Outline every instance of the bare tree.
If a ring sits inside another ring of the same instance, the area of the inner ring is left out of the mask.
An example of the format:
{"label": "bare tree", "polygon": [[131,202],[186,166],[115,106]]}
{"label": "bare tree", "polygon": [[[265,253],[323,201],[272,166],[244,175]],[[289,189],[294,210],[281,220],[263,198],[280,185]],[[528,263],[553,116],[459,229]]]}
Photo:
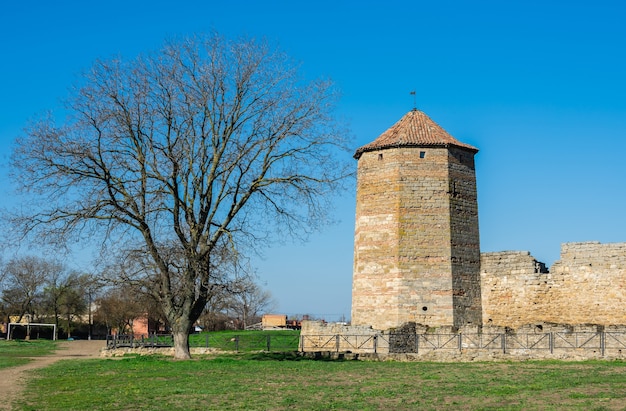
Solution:
{"label": "bare tree", "polygon": [[264,289],[250,278],[246,278],[238,284],[236,289],[228,295],[228,309],[233,311],[241,321],[243,330],[249,325],[260,322],[260,314],[273,310],[275,306],[275,302],[270,292]]}
{"label": "bare tree", "polygon": [[118,334],[133,333],[133,321],[138,318],[146,314],[145,308],[137,297],[136,291],[129,287],[115,287],[109,289],[100,297],[96,301],[97,308],[94,314],[94,319],[106,325],[108,333],[113,329],[116,329]]}
{"label": "bare tree", "polygon": [[71,338],[72,328],[72,322],[75,318],[83,315],[88,310],[87,293],[85,287],[87,280],[86,275],[80,275],[76,273],[71,273],[66,280],[65,286],[59,300],[61,313],[66,321],[65,331],[66,329],[67,338]]}
{"label": "bare tree", "polygon": [[86,298],[86,305],[88,316],[88,328],[87,332],[88,336],[88,340],[91,340],[93,335],[93,307],[95,300],[99,295],[104,286],[103,282],[93,274],[84,274],[79,277],[79,282],[84,294]]}
{"label": "bare tree", "polygon": [[[188,334],[216,285],[211,274],[224,249],[238,250],[261,247],[276,233],[303,237],[327,219],[331,194],[341,188],[352,167],[345,152],[345,132],[337,127],[331,112],[336,95],[328,81],[301,82],[290,59],[263,44],[251,40],[227,41],[216,34],[167,43],[160,52],[127,62],[117,60],[96,62],[67,105],[70,116],[60,127],[50,118],[44,118],[27,129],[26,136],[18,140],[13,157],[16,178],[27,193],[39,195],[31,200],[31,211],[14,219],[28,233],[38,233],[42,239],[62,239],[69,235],[102,233],[113,247],[125,243],[142,244],[154,282],[150,291],[160,303],[174,334],[176,359],[189,358]],[[173,265],[168,254],[173,250],[183,256]]]}
{"label": "bare tree", "polygon": [[34,317],[42,311],[42,302],[44,289],[47,279],[58,276],[63,270],[63,266],[57,262],[49,261],[39,257],[29,256],[17,257],[7,262],[3,269],[4,274],[5,288],[3,288],[1,297],[8,315],[16,316],[15,322],[20,322],[26,314]]}
{"label": "bare tree", "polygon": [[54,318],[56,334],[55,338],[59,338],[61,307],[61,298],[66,289],[70,286],[68,281],[67,271],[63,269],[64,270],[57,270],[45,279],[43,294],[44,301],[43,302],[44,306],[48,312],[52,314]]}
{"label": "bare tree", "polygon": [[[68,338],[71,337],[72,320],[80,317],[89,309],[89,305],[98,286],[96,280],[90,274],[80,274],[79,272],[66,270],[63,266],[59,265],[59,269],[51,273],[45,280],[42,301],[42,305],[46,315],[52,315],[56,326],[57,338],[61,329],[61,318],[65,319],[65,324],[63,328]],[[88,320],[91,327],[91,319],[89,316]],[[90,326],[88,334],[90,335],[91,328]]]}

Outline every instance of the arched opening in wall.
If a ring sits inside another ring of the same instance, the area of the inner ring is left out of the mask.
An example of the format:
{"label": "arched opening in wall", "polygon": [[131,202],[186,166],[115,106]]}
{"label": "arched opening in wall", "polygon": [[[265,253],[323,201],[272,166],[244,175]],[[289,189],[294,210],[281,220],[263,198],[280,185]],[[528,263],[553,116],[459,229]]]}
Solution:
{"label": "arched opening in wall", "polygon": [[378,154],[378,159],[379,161],[383,160],[383,154],[381,153]]}
{"label": "arched opening in wall", "polygon": [[543,331],[543,326],[539,324],[535,326],[536,331],[541,332]]}

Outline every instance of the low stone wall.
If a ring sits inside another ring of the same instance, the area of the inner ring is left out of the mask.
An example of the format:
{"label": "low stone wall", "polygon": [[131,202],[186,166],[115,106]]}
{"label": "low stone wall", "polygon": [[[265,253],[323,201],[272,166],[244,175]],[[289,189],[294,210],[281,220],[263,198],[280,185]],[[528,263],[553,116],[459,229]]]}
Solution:
{"label": "low stone wall", "polygon": [[505,360],[555,359],[581,360],[586,359],[626,359],[626,326],[579,325],[575,326],[546,323],[539,323],[522,326],[515,330],[505,327],[477,327],[455,330],[450,327],[431,328],[419,324],[409,323],[392,330],[378,331],[369,327],[340,325],[309,321],[303,323],[300,348],[303,355],[315,358],[323,357],[349,359],[412,361],[482,361]]}
{"label": "low stone wall", "polygon": [[504,353],[493,351],[474,351],[476,350],[458,352],[434,350],[432,351],[425,351],[418,353],[351,353],[324,351],[314,352],[301,352],[300,355],[306,358],[317,359],[350,360],[370,361],[425,362],[479,362],[551,360],[576,361],[586,361],[591,359],[602,360],[624,360],[626,356],[618,353],[617,355],[610,354],[602,356],[601,354],[579,351],[580,352],[572,351],[553,354],[537,351],[523,353],[523,352]]}
{"label": "low stone wall", "polygon": [[328,323],[320,321],[302,321],[302,326],[300,336],[299,352],[318,352],[329,351],[359,353],[366,353],[378,350],[385,350],[385,347],[377,347],[378,340],[377,336],[380,332],[368,326],[352,326],[339,323]]}
{"label": "low stone wall", "polygon": [[[128,347],[126,348],[105,349],[100,352],[100,357],[122,357],[126,355],[131,354],[143,356],[148,355],[155,355],[174,356],[174,347],[142,347],[132,348]],[[191,347],[190,350],[191,355],[206,355],[223,353],[226,352],[215,348]]]}

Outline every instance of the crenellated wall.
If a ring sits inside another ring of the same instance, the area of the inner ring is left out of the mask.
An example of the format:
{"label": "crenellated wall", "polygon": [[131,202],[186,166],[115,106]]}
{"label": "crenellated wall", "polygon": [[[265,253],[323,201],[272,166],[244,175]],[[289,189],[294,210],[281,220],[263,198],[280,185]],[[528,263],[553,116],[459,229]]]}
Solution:
{"label": "crenellated wall", "polygon": [[528,252],[512,251],[481,253],[481,281],[483,304],[483,320],[485,325],[505,326],[515,328],[527,324],[543,322],[564,324],[626,325],[626,243],[602,244],[598,242],[583,242],[562,244],[561,258],[548,270]]}

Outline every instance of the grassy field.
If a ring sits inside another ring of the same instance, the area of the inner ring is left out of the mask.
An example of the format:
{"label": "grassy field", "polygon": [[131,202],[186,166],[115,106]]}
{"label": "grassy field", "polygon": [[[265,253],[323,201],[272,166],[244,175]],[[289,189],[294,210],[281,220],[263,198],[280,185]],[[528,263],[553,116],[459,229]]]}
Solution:
{"label": "grassy field", "polygon": [[33,357],[45,355],[56,349],[56,342],[48,340],[33,340],[29,341],[21,340],[0,340],[0,369],[24,364],[30,361],[29,357]]}
{"label": "grassy field", "polygon": [[263,350],[270,351],[296,351],[298,348],[300,332],[292,330],[245,331],[229,331],[217,332],[194,334],[190,336],[190,347],[212,347],[227,351],[234,351],[247,352]]}
{"label": "grassy field", "polygon": [[[298,350],[300,335],[299,331],[289,330],[247,331],[237,330],[239,331],[227,331],[193,334],[189,336],[190,347],[209,347],[219,349],[223,351],[253,352],[261,350],[286,352]],[[172,335],[153,335],[148,337],[142,337],[135,340],[138,344],[144,344],[149,347],[151,344],[158,345],[173,345]],[[120,343],[124,346],[128,346],[129,342],[121,338]]]}
{"label": "grassy field", "polygon": [[191,361],[174,361],[168,358],[128,356],[121,359],[106,359],[75,361],[61,361],[37,372],[27,387],[28,397],[21,400],[17,409],[28,410],[245,410],[439,410],[443,409],[484,410],[557,410],[568,409],[591,410],[626,410],[626,363],[615,361],[560,362],[555,361],[490,363],[419,363],[305,360],[290,354],[256,354],[248,353],[199,358]]}

